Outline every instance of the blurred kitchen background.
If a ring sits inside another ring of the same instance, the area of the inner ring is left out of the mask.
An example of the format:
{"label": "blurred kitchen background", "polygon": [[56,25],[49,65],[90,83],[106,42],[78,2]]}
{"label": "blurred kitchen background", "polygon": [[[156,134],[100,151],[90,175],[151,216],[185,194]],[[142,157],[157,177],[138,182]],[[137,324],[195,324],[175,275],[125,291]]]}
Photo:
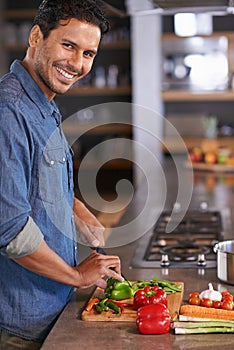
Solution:
{"label": "blurred kitchen background", "polygon": [[[144,144],[160,158],[168,156],[166,147],[140,131],[141,127],[156,135],[158,139],[164,139],[177,154],[182,151],[162,118],[145,118],[132,107],[124,109],[126,114],[116,118],[108,108],[108,103],[113,102],[133,103],[161,114],[176,127],[188,148],[198,145],[205,139],[214,139],[223,147],[233,147],[234,141],[234,25],[233,10],[227,1],[192,1],[108,0],[104,4],[111,23],[111,32],[104,38],[92,72],[73,89],[63,96],[57,96],[56,101],[65,119],[75,114],[79,120],[79,131],[67,125],[67,134],[82,133],[81,137],[73,143],[76,193],[80,196],[77,175],[81,161],[92,148],[101,142],[112,139],[132,139]],[[41,0],[0,0],[0,36],[1,50],[0,75],[6,73],[15,58],[22,59],[25,53],[28,35],[33,17]],[[113,152],[113,160],[106,162],[98,169],[96,181],[98,192],[106,198],[116,195],[115,185],[119,180],[124,178],[138,185],[139,169],[133,165],[139,161],[137,151],[132,148],[134,162],[120,157],[122,144],[116,141],[117,149],[103,148],[103,152]],[[97,154],[86,166],[87,173],[95,171],[101,160],[102,154]],[[102,104],[101,116],[95,116],[91,107]],[[100,124],[105,120],[105,125],[97,125],[99,120]],[[85,113],[76,113],[85,109]],[[132,124],[140,126],[135,128]],[[126,155],[124,148],[122,153]]]}

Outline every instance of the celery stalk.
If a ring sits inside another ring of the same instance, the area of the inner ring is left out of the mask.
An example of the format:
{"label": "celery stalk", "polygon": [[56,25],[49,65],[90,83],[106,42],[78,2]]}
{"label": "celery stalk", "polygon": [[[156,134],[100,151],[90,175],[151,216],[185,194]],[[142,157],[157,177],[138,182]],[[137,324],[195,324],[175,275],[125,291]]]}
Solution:
{"label": "celery stalk", "polygon": [[218,333],[234,333],[234,328],[232,327],[207,327],[189,328],[183,328],[177,327],[179,328],[175,328],[175,334],[199,334]]}
{"label": "celery stalk", "polygon": [[217,320],[216,321],[202,322],[183,322],[177,321],[173,323],[172,328],[185,328],[189,329],[194,328],[201,328],[220,327],[224,327],[233,328],[234,330],[234,326],[232,320],[230,323],[227,319],[227,321],[220,320],[222,321]]}

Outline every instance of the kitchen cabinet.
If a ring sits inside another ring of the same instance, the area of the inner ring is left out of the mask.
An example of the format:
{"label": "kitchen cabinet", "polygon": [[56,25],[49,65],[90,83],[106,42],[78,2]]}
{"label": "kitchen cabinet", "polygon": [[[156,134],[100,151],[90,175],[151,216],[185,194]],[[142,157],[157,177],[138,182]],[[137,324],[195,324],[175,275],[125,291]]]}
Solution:
{"label": "kitchen cabinet", "polygon": [[[130,34],[130,19],[119,17],[109,12],[108,16],[111,25],[111,29],[109,33],[103,37],[99,52],[95,60],[92,71],[72,89],[62,96],[56,96],[56,102],[62,113],[65,120],[82,110],[88,109],[98,105],[120,102],[127,103],[131,102],[131,63],[130,53],[131,49]],[[14,0],[6,2],[0,17],[2,29],[1,44],[1,54],[4,59],[5,64],[1,67],[1,75],[7,72],[11,63],[15,58],[22,59],[26,50],[28,34],[30,30],[32,19],[36,12],[36,7],[42,2],[37,0],[32,5],[31,1],[24,0],[16,4]],[[123,125],[121,125],[121,120],[110,111],[110,115],[105,115],[105,125],[95,129],[92,124],[95,122],[95,114],[92,121],[81,121],[80,129],[77,129],[77,125],[66,129],[67,136],[74,136],[74,130],[76,130],[78,135],[82,134],[82,138],[75,142],[73,137],[72,147],[74,151],[74,161],[75,178],[76,180],[80,162],[88,150],[104,140],[121,137],[132,138],[131,121],[131,113],[127,115]],[[110,174],[111,170],[115,172],[114,181],[118,181],[119,178],[125,177],[131,181],[133,177],[131,162],[121,159],[117,159],[102,166],[100,176],[98,176],[98,186],[101,191],[108,191],[115,186],[113,182],[111,185]],[[87,171],[95,171],[100,162],[94,160],[87,165]],[[84,132],[84,128],[90,129],[88,133]],[[113,119],[118,125],[117,127],[112,123]],[[110,122],[108,126],[108,119]],[[75,181],[77,187],[77,181]]]}
{"label": "kitchen cabinet", "polygon": [[[186,132],[178,129],[188,148],[199,145],[206,136],[204,129],[199,136],[196,130],[204,117],[215,116],[218,122],[218,136],[217,141],[220,146],[227,146],[232,145],[234,138],[232,134],[227,136],[220,132],[223,126],[228,126],[230,131],[234,129],[234,124],[232,115],[234,99],[233,81],[234,63],[233,51],[234,41],[234,35],[230,16],[213,17],[214,29],[212,35],[199,35],[191,37],[178,37],[172,32],[174,28],[170,28],[162,34],[162,42],[164,47],[163,56],[164,68],[163,68],[162,99],[164,107],[164,115],[169,121],[178,118],[180,124],[187,119],[192,121]],[[213,56],[216,60],[219,53],[227,60],[221,61],[227,65],[226,74],[218,81],[219,70],[223,65],[217,66],[217,70],[213,72],[212,78],[215,83],[210,87],[205,80],[208,71],[212,69],[211,64],[204,73],[203,82],[198,82],[198,78],[194,84],[191,74],[192,70],[185,64],[181,71],[178,70],[178,76],[172,71],[166,76],[165,71],[168,71],[168,64],[183,64],[188,61],[188,56],[202,55]],[[178,146],[174,139],[164,133],[164,138],[169,145],[174,146],[174,152],[180,152]],[[225,27],[225,31],[219,30]],[[170,48],[172,52],[169,56]],[[226,22],[226,26],[222,25]]]}

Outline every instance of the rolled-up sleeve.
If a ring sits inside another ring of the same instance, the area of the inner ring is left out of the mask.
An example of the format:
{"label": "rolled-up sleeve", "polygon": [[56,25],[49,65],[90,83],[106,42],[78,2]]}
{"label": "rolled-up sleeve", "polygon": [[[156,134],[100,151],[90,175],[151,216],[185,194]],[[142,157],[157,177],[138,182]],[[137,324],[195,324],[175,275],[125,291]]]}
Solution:
{"label": "rolled-up sleeve", "polygon": [[25,226],[21,232],[7,245],[6,249],[6,253],[9,258],[19,258],[30,254],[34,252],[41,244],[44,238],[44,237],[42,233],[39,228],[31,217],[30,216]]}

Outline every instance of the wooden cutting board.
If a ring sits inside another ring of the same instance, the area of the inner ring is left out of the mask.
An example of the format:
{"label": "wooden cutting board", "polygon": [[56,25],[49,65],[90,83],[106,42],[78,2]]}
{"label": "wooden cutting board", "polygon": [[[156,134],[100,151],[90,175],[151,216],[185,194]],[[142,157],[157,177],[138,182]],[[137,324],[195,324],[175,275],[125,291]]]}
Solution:
{"label": "wooden cutting board", "polygon": [[[109,311],[99,314],[93,309],[89,312],[85,310],[83,311],[81,316],[83,321],[115,321],[136,322],[136,311],[131,307],[124,307],[124,311],[121,315],[117,315]],[[172,320],[176,318],[179,312],[183,297],[184,283],[182,282],[175,282],[176,284],[181,285],[182,290],[181,292],[177,292],[168,296],[168,306]],[[103,289],[97,288],[90,299],[91,299],[95,296],[101,299],[104,298],[104,293]],[[128,299],[121,302],[133,303],[133,299]]]}

